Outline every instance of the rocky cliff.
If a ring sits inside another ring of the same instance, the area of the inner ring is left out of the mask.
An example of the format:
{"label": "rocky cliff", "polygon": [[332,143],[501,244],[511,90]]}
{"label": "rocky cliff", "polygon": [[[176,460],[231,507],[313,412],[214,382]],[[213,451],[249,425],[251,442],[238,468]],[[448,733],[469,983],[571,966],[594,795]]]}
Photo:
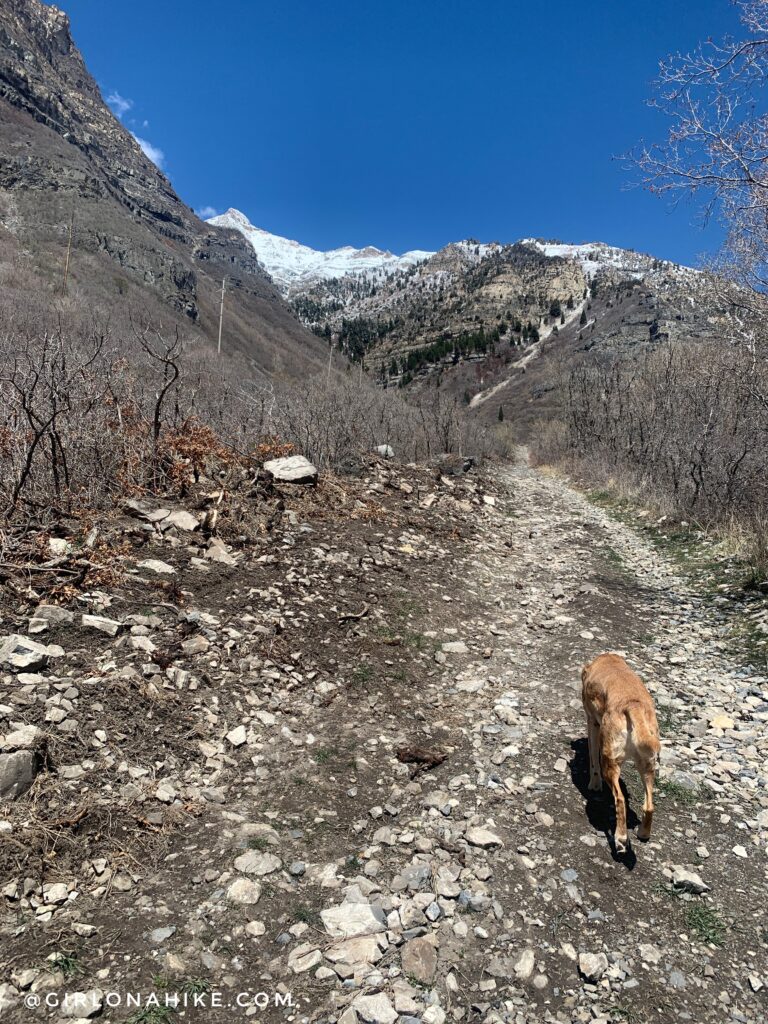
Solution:
{"label": "rocky cliff", "polygon": [[22,253],[53,290],[59,279],[72,222],[72,282],[91,298],[111,305],[116,301],[140,305],[158,303],[210,338],[215,334],[217,311],[216,292],[226,274],[230,289],[228,343],[261,367],[284,375],[302,371],[322,348],[301,326],[277,293],[250,246],[239,233],[204,224],[178,196],[167,178],[145,155],[135,139],[108,109],[72,38],[66,13],[35,0],[9,0],[0,7],[0,225],[3,245],[0,257],[14,266]]}

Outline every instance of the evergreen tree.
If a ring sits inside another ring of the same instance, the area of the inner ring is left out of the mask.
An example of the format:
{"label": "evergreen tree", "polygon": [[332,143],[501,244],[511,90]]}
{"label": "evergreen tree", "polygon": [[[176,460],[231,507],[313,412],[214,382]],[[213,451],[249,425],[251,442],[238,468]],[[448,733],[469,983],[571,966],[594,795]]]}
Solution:
{"label": "evergreen tree", "polygon": [[498,421],[503,423],[504,419],[504,415],[503,406],[501,405],[499,406],[498,415]]}
{"label": "evergreen tree", "polygon": [[580,325],[583,326],[587,323],[587,317],[586,312],[583,308],[581,313],[580,320]]}

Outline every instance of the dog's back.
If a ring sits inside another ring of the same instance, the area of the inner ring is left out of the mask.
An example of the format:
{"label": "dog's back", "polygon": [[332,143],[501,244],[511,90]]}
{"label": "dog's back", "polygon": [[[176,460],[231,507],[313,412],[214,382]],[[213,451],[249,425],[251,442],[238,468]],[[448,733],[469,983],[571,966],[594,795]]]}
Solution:
{"label": "dog's back", "polygon": [[582,669],[582,699],[586,713],[593,716],[602,725],[604,733],[611,734],[612,746],[626,744],[626,756],[637,761],[636,753],[643,759],[655,758],[660,750],[658,726],[652,698],[642,681],[621,656],[610,652],[599,656]]}

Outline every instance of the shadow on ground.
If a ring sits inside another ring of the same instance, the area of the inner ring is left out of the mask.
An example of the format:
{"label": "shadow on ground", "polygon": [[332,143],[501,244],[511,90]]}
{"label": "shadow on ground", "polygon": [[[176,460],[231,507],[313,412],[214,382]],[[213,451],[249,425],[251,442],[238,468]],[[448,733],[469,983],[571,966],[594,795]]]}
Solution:
{"label": "shadow on ground", "polygon": [[[574,752],[570,764],[571,781],[586,802],[585,808],[588,820],[593,829],[604,836],[610,847],[613,859],[622,864],[630,871],[634,869],[636,862],[636,857],[632,848],[632,835],[626,853],[620,854],[616,852],[613,837],[615,825],[615,813],[614,802],[606,785],[601,792],[588,790],[589,776],[588,740],[584,737],[571,741],[571,748]],[[627,828],[630,833],[640,822],[630,804],[629,792],[622,778],[621,785],[627,808]]]}

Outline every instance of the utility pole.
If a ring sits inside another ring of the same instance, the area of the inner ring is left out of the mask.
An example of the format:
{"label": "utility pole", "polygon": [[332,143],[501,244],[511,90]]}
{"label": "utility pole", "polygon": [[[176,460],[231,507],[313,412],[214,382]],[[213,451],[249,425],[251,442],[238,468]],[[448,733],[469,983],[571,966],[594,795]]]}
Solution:
{"label": "utility pole", "polygon": [[62,294],[65,294],[67,289],[70,262],[73,236],[74,210],[74,205],[73,205],[70,219],[68,235],[68,242],[66,254],[63,280],[62,287]]}
{"label": "utility pole", "polygon": [[226,275],[222,278],[220,307],[220,312],[218,334],[218,341],[217,350],[219,356],[221,353],[222,332],[223,320],[224,302],[226,279]]}

